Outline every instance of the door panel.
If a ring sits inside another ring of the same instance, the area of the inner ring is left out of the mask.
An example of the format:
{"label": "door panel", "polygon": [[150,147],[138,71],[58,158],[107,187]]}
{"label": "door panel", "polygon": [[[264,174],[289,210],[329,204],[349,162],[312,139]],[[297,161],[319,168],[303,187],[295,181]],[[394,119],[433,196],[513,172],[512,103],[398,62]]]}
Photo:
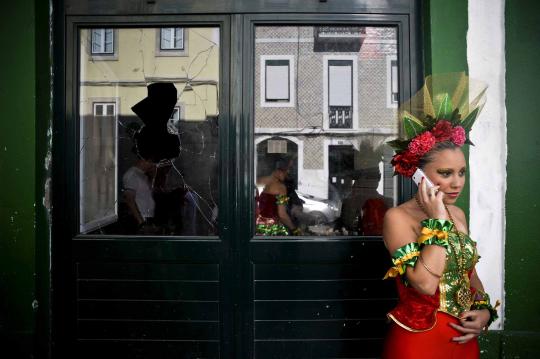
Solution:
{"label": "door panel", "polygon": [[[249,60],[244,72],[244,88],[252,88],[252,97],[244,97],[245,120],[242,135],[243,153],[251,153],[256,161],[245,161],[244,171],[251,174],[253,181],[242,183],[260,197],[262,193],[275,194],[275,180],[260,176],[277,177],[291,198],[296,195],[301,201],[286,205],[289,218],[302,233],[295,237],[289,227],[289,236],[269,236],[259,232],[261,213],[271,213],[259,199],[241,197],[252,204],[244,213],[244,220],[252,223],[251,228],[243,228],[242,233],[250,239],[244,254],[245,281],[251,297],[244,300],[244,323],[247,333],[253,333],[243,357],[264,358],[370,358],[379,356],[387,327],[386,314],[396,303],[395,283],[381,280],[389,265],[388,255],[380,236],[380,227],[371,230],[366,223],[370,211],[368,202],[379,202],[386,208],[397,205],[399,184],[392,175],[391,152],[383,143],[398,135],[397,106],[400,97],[408,97],[411,88],[407,17],[399,16],[339,15],[329,16],[283,14],[278,17],[267,15],[249,15],[244,19],[245,59]],[[267,93],[269,72],[282,82],[270,81],[271,93],[284,95],[278,101]],[[275,210],[272,224],[287,222]],[[278,177],[286,172],[285,179]]]}
{"label": "door panel", "polygon": [[217,241],[213,244],[197,242],[161,240],[129,240],[75,239],[74,247],[80,255],[75,254],[76,264],[76,338],[75,352],[88,358],[106,352],[117,357],[133,358],[138,357],[144,358],[159,354],[163,358],[175,357],[190,358],[195,357],[220,358],[221,329],[224,325],[222,309],[226,302],[222,301],[221,285],[224,275],[220,270],[219,257],[223,250]]}
{"label": "door panel", "polygon": [[[122,19],[100,18],[69,18],[68,43],[72,44],[73,74],[68,73],[67,112],[75,115],[66,122],[66,134],[77,134],[65,141],[65,153],[79,153],[78,162],[66,164],[64,175],[71,180],[66,202],[59,206],[71,224],[55,233],[63,233],[65,242],[71,241],[71,251],[55,269],[56,285],[65,296],[55,298],[55,344],[52,354],[65,357],[93,357],[106,355],[121,358],[216,358],[232,356],[233,317],[232,301],[227,290],[233,273],[231,258],[230,221],[233,216],[226,211],[218,216],[218,203],[228,203],[232,193],[227,174],[234,165],[227,145],[229,108],[228,102],[230,21],[228,16],[187,17],[177,16],[173,19],[156,18]],[[148,119],[135,114],[131,107],[138,103],[148,103],[152,96],[146,85],[158,82],[172,82],[177,90],[176,98],[165,106],[158,100]],[[173,158],[157,158],[170,137],[178,139],[178,155]],[[145,142],[145,128],[154,136],[155,122],[164,120],[160,138]],[[151,195],[141,202],[137,196],[143,184]],[[127,180],[125,174],[135,169],[138,177],[135,184]],[[135,195],[135,213],[127,203],[129,190]],[[136,226],[137,214],[141,215],[149,226]]]}

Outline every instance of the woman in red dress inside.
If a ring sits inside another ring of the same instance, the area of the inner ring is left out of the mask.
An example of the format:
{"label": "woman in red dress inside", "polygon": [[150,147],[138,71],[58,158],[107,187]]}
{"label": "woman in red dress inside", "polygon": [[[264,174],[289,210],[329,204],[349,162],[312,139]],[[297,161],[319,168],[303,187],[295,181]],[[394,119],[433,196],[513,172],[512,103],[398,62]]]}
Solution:
{"label": "woman in red dress inside", "polygon": [[[398,305],[387,314],[391,324],[384,346],[383,358],[416,359],[479,358],[479,348],[477,338],[497,317],[496,309],[491,305],[475,269],[479,256],[476,249],[476,243],[469,237],[465,213],[454,204],[465,186],[466,164],[464,155],[460,147],[470,142],[466,137],[481,107],[484,91],[469,104],[469,91],[463,89],[469,79],[463,74],[448,74],[436,79],[429,77],[423,89],[406,105],[408,109],[421,109],[415,113],[407,112],[401,113],[407,138],[390,142],[397,152],[392,161],[397,173],[410,178],[419,167],[424,173],[415,197],[397,207],[388,210],[385,216],[383,232],[384,241],[395,265],[387,272],[385,278],[395,278],[399,297]],[[442,89],[454,83],[460,94],[432,96],[432,88]],[[454,109],[450,100],[460,101]],[[435,87],[436,80],[443,84]],[[458,113],[466,108],[468,113]],[[422,105],[417,107],[419,98]],[[428,180],[434,185],[428,186]]]}
{"label": "woman in red dress inside", "polygon": [[287,189],[284,182],[288,174],[288,166],[275,169],[270,176],[259,178],[257,182],[258,185],[264,185],[264,189],[257,199],[256,235],[275,236],[298,235],[300,231],[295,225],[287,212],[286,207],[289,201],[287,194]]}

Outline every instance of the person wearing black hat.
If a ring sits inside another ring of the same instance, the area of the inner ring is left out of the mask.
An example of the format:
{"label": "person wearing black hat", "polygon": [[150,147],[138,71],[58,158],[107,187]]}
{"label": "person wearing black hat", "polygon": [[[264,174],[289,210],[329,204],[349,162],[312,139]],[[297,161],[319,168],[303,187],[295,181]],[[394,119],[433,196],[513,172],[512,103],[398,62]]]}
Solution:
{"label": "person wearing black hat", "polygon": [[136,223],[137,227],[136,234],[155,234],[159,231],[154,222],[154,216],[156,204],[154,200],[152,184],[156,174],[156,164],[162,161],[171,160],[179,156],[180,148],[179,136],[168,132],[167,125],[177,101],[177,91],[173,83],[167,82],[148,84],[148,96],[132,107],[133,112],[145,123],[134,135],[134,150],[138,157],[136,164],[126,171],[123,177],[124,197],[129,214]]}
{"label": "person wearing black hat", "polygon": [[143,121],[144,125],[134,136],[138,157],[151,160],[156,163],[162,160],[170,160],[179,156],[180,148],[180,142],[177,135],[168,132],[167,125],[175,106],[177,102],[177,91],[173,83],[167,82],[149,84],[148,88],[148,96],[136,104],[132,108],[133,112]]}

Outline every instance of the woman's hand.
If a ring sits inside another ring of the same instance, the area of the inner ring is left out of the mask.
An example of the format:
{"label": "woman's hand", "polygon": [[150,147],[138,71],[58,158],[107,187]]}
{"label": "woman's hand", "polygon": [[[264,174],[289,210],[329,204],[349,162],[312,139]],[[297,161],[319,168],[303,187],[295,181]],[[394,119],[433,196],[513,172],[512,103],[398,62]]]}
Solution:
{"label": "woman's hand", "polygon": [[429,217],[429,218],[444,219],[449,219],[443,201],[444,193],[438,190],[440,186],[435,186],[431,188],[427,188],[426,180],[422,177],[418,191],[418,199],[424,210]]}
{"label": "woman's hand", "polygon": [[490,313],[487,309],[480,310],[474,310],[463,312],[460,317],[461,326],[450,322],[450,326],[464,334],[464,335],[452,338],[453,341],[463,344],[478,336],[482,333],[483,329],[487,324],[490,318]]}

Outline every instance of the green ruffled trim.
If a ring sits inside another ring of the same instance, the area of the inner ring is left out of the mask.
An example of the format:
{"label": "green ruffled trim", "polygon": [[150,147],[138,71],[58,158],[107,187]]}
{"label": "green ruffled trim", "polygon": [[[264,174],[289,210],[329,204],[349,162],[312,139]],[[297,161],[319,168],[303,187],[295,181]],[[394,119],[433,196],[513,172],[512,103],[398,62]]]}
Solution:
{"label": "green ruffled trim", "polygon": [[[411,242],[397,249],[392,256],[392,260],[394,264],[401,262],[406,265],[414,266],[418,258],[416,256],[411,257],[411,256],[416,253],[420,251],[420,246],[415,242]],[[403,262],[403,258],[409,257],[412,259],[405,259]]]}
{"label": "green ruffled trim", "polygon": [[286,205],[289,201],[289,196],[288,198],[286,194],[280,194],[276,195],[276,204],[279,205]]}
{"label": "green ruffled trim", "polygon": [[418,260],[420,253],[420,246],[415,242],[411,242],[397,249],[394,253],[392,257],[392,261],[396,267],[401,265],[404,275],[406,272],[406,267],[408,266],[414,268]]}
{"label": "green ruffled trim", "polygon": [[421,222],[421,226],[424,227],[434,230],[440,230],[444,231],[449,232],[454,228],[454,224],[452,221],[444,219],[437,219],[429,218],[431,219],[426,219],[422,221]]}
{"label": "green ruffled trim", "polygon": [[497,303],[495,307],[492,306],[490,302],[490,298],[488,294],[484,292],[482,292],[482,294],[483,298],[479,300],[475,300],[472,305],[471,308],[473,310],[478,310],[487,309],[490,313],[490,318],[487,323],[485,327],[489,327],[494,321],[498,319],[498,314],[496,309]]}
{"label": "green ruffled trim", "polygon": [[415,242],[411,242],[399,248],[393,253],[392,257],[392,261],[394,266],[389,269],[383,279],[392,278],[399,276],[401,276],[404,283],[408,285],[405,274],[406,274],[406,266],[414,267],[417,261],[420,254],[419,245]]}
{"label": "green ruffled trim", "polygon": [[276,224],[268,225],[264,224],[260,224],[256,226],[256,233],[260,235],[273,236],[285,236],[289,235],[289,233],[287,229],[284,225],[280,224]]}

